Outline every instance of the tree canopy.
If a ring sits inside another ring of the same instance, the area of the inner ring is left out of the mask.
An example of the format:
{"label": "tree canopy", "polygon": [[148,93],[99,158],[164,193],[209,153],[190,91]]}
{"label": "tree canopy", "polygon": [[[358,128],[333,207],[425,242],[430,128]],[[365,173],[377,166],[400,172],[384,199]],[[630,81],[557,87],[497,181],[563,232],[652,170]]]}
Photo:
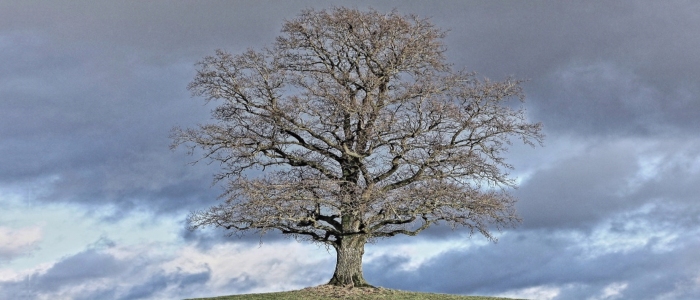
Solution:
{"label": "tree canopy", "polygon": [[191,214],[189,220],[191,227],[218,226],[236,233],[251,231],[262,233],[272,230],[332,246],[338,251],[338,264],[331,284],[367,285],[362,277],[361,262],[365,241],[402,234],[414,235],[437,223],[464,228],[493,240],[491,229],[514,225],[519,220],[514,209],[515,200],[507,191],[516,184],[506,171],[512,168],[503,158],[513,138],[533,146],[542,142],[541,124],[529,122],[520,101],[525,100],[519,80],[490,81],[464,71],[455,71],[445,58],[444,32],[425,19],[416,16],[341,8],[328,11],[305,10],[295,19],[285,22],[281,34],[270,47],[234,55],[221,50],[199,62],[197,75],[188,87],[194,95],[219,104],[212,112],[214,122],[187,129],[173,129],[174,146],[185,144],[191,151],[202,150],[205,159],[220,163],[223,169],[215,178],[225,183],[226,191],[220,204]]}

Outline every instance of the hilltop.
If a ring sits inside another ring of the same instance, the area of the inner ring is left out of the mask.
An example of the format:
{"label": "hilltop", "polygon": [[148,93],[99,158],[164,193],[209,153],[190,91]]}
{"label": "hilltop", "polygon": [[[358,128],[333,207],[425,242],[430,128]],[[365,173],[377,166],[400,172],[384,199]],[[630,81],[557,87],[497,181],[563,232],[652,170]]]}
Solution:
{"label": "hilltop", "polygon": [[320,285],[299,290],[280,292],[253,294],[234,295],[209,298],[198,298],[190,300],[258,300],[287,299],[292,300],[307,299],[322,300],[345,299],[382,299],[405,300],[420,300],[424,299],[439,300],[517,300],[517,299],[477,296],[466,296],[445,294],[412,292],[382,288],[350,288],[338,287],[327,285]]}

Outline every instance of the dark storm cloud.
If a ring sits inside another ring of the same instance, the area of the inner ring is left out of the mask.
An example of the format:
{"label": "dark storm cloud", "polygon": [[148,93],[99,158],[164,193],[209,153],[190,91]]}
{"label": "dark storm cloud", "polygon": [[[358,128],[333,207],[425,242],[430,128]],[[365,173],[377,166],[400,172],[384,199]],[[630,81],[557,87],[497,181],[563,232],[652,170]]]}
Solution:
{"label": "dark storm cloud", "polygon": [[[513,290],[542,286],[560,288],[558,299],[583,299],[602,294],[605,289],[617,285],[623,287],[621,299],[694,299],[700,296],[697,282],[699,265],[697,248],[700,244],[697,236],[700,225],[700,209],[697,204],[697,195],[700,190],[700,155],[697,138],[669,138],[656,140],[635,138],[611,139],[598,138],[588,141],[578,141],[586,147],[572,146],[572,153],[560,153],[559,160],[529,175],[515,194],[519,197],[518,210],[524,221],[520,228],[507,232],[497,243],[461,250],[449,250],[431,259],[416,270],[404,270],[411,258],[391,255],[374,259],[365,266],[367,280],[382,286],[404,289],[469,294],[497,294]],[[410,243],[410,239],[396,239],[386,243]]]}
{"label": "dark storm cloud", "polygon": [[35,274],[29,278],[27,284],[37,291],[48,292],[54,292],[62,287],[84,281],[87,279],[96,279],[110,276],[121,272],[127,267],[112,256],[108,254],[101,253],[93,249],[91,249],[67,258],[55,264],[43,274]]}
{"label": "dark storm cloud", "polygon": [[695,13],[700,7],[696,1],[675,1],[660,3],[656,1],[593,1],[579,2],[525,1],[502,3],[486,1],[472,1],[462,5],[436,5],[436,10],[423,10],[428,14],[433,14],[435,22],[451,31],[447,39],[449,48],[447,56],[457,64],[491,77],[500,78],[509,75],[528,80],[525,87],[535,119],[544,122],[550,132],[560,131],[593,134],[655,133],[670,128],[691,132],[700,125],[700,101],[699,97],[700,57],[696,51],[700,46],[700,37],[691,29],[700,26],[700,17]]}
{"label": "dark storm cloud", "polygon": [[[585,150],[561,161],[550,167],[541,169],[531,175],[514,193],[520,200],[517,205],[518,211],[524,220],[523,227],[559,229],[566,228],[587,228],[607,219],[612,215],[624,211],[633,210],[648,204],[662,203],[669,210],[670,218],[677,218],[698,226],[700,222],[692,221],[692,213],[697,211],[697,195],[700,190],[700,153],[697,139],[670,138],[655,140],[631,139],[594,139]],[[680,214],[672,213],[676,210],[686,212]]]}
{"label": "dark storm cloud", "polygon": [[[102,47],[116,45],[147,53],[154,59],[159,57],[165,61],[177,60],[179,56],[193,52],[201,54],[202,49],[219,47],[243,40],[254,42],[271,34],[282,25],[277,22],[271,22],[267,20],[277,19],[288,12],[288,5],[281,3],[273,7],[269,6],[240,1],[196,3],[192,2],[104,2],[82,1],[54,1],[41,3],[33,1],[17,1],[3,4],[1,8],[5,12],[0,27],[10,29],[20,28],[27,31],[36,31],[55,39],[65,46],[92,44]],[[103,49],[108,54],[121,49]]]}
{"label": "dark storm cloud", "polygon": [[[512,151],[513,163],[524,173],[523,185],[513,193],[520,198],[517,209],[524,220],[521,228],[506,233],[499,243],[442,253],[411,272],[401,269],[410,259],[398,256],[379,257],[365,266],[367,279],[374,284],[402,289],[460,293],[497,293],[540,285],[562,288],[558,299],[587,299],[613,283],[625,281],[624,299],[700,299],[697,282],[699,265],[697,231],[700,221],[697,197],[700,192],[700,143],[695,137],[700,126],[700,34],[700,3],[693,1],[598,1],[576,2],[537,1],[343,2],[287,1],[281,2],[209,1],[183,2],[3,1],[0,10],[0,189],[31,189],[32,201],[74,203],[98,210],[115,205],[114,219],[139,208],[184,219],[184,211],[214,205],[221,189],[209,185],[218,165],[186,165],[197,158],[168,150],[170,128],[207,122],[210,106],[191,98],[185,87],[195,74],[194,63],[219,47],[235,53],[272,44],[284,20],[294,18],[304,7],[320,9],[338,5],[418,14],[449,30],[446,57],[456,65],[496,79],[511,75],[523,79],[531,119],[543,122],[548,135],[544,148]],[[159,292],[181,284],[185,289],[201,286],[211,277],[210,272],[141,272],[147,262],[128,262],[95,248],[64,258],[44,272],[37,272],[21,280],[0,282],[0,298],[35,298],[33,291],[51,293],[96,278],[115,278],[125,285],[100,288],[84,295],[86,299],[156,298]],[[602,227],[611,233],[630,234],[652,228],[669,235],[679,234],[670,250],[662,236],[648,239],[644,247],[606,252],[604,247],[584,245],[594,231]],[[260,237],[254,234],[229,239],[221,230],[182,231],[179,237],[203,250],[225,243],[259,243]],[[426,230],[421,236],[378,241],[379,246],[409,243],[416,239],[443,240],[466,238],[463,232],[442,226]],[[311,285],[329,278],[333,266],[325,263],[292,274],[299,285]],[[265,284],[251,275],[231,279],[231,286],[244,290]],[[279,241],[283,236],[276,233],[263,237],[262,242]],[[560,145],[569,139],[577,142],[569,148]],[[129,281],[137,273],[140,282]],[[593,256],[587,251],[604,251]]]}
{"label": "dark storm cloud", "polygon": [[613,144],[598,147],[588,151],[582,155],[573,157],[557,164],[551,168],[542,170],[532,175],[515,193],[521,200],[517,205],[519,214],[523,217],[525,226],[557,228],[576,227],[591,225],[622,209],[642,204],[640,203],[631,203],[617,194],[627,184],[626,180],[637,171],[636,157],[630,154],[630,150],[622,146]]}
{"label": "dark storm cloud", "polygon": [[[0,96],[3,100],[0,136],[6,142],[0,149],[0,179],[4,182],[54,180],[46,199],[92,203],[96,198],[128,209],[151,198],[156,211],[169,211],[183,203],[201,202],[220,192],[208,189],[206,172],[213,173],[214,167],[195,175],[183,175],[196,170],[183,166],[189,158],[166,151],[168,130],[175,125],[187,126],[206,121],[209,108],[190,98],[184,88],[194,73],[193,63],[220,47],[235,52],[271,44],[284,19],[293,18],[303,8],[314,7],[318,9],[345,3],[334,2],[321,6],[314,2],[281,2],[273,6],[243,2],[154,3],[34,2],[5,3],[0,28],[0,44],[3,48]],[[504,5],[487,2],[442,2],[428,5],[421,2],[366,2],[353,5],[411,13],[432,18],[437,25],[449,30],[447,57],[462,66],[499,78],[511,74],[531,80],[525,85],[535,121],[543,121],[549,130],[593,134],[656,132],[667,127],[691,127],[699,124],[696,75],[692,61],[677,62],[682,58],[697,59],[692,50],[699,39],[685,30],[700,21],[680,5],[662,6],[634,2],[606,5],[514,2]],[[678,59],[665,58],[671,54]]]}
{"label": "dark storm cloud", "polygon": [[204,107],[200,99],[191,99],[185,88],[195,71],[194,63],[218,47],[237,51],[271,42],[281,26],[282,17],[293,17],[305,4],[292,10],[283,3],[273,7],[245,2],[171,3],[110,3],[62,1],[42,3],[21,1],[0,4],[0,46],[3,50],[0,62],[0,146],[0,186],[30,190],[41,201],[78,203],[98,207],[105,204],[116,205],[115,217],[136,208],[146,208],[160,213],[192,209],[213,203],[221,190],[209,186],[217,167],[201,164],[192,168],[185,164],[198,158],[183,156],[183,151],[169,152],[169,131],[174,126],[190,126],[206,120],[211,107]]}
{"label": "dark storm cloud", "polygon": [[176,286],[183,289],[188,288],[194,285],[201,285],[209,281],[211,276],[210,271],[203,272],[192,274],[186,274],[180,273],[168,274],[161,272],[152,275],[149,279],[142,283],[131,287],[125,294],[118,298],[126,300],[131,299],[151,299],[157,292],[165,289],[169,286]]}
{"label": "dark storm cloud", "polygon": [[37,299],[38,295],[44,293],[48,293],[57,294],[60,289],[88,281],[89,280],[96,280],[116,275],[124,271],[128,267],[109,254],[102,253],[94,249],[87,250],[63,259],[55,264],[45,272],[41,273],[37,272],[19,281],[0,281],[0,296],[5,299],[13,299],[17,297],[21,299]]}
{"label": "dark storm cloud", "polygon": [[534,118],[546,124],[549,131],[553,133],[575,133],[579,135],[609,135],[624,136],[628,135],[649,136],[664,134],[690,133],[699,126],[700,99],[697,95],[697,82],[694,88],[686,85],[687,78],[667,78],[666,87],[648,81],[657,78],[645,77],[615,63],[597,62],[571,64],[533,81],[530,95]]}
{"label": "dark storm cloud", "polygon": [[496,75],[513,74],[530,78],[555,71],[561,67],[574,63],[588,64],[614,61],[635,72],[651,83],[662,83],[666,86],[674,86],[679,79],[681,83],[693,82],[697,79],[688,76],[698,72],[697,62],[700,58],[694,52],[700,45],[700,38],[690,30],[698,25],[700,18],[695,12],[700,4],[693,1],[672,1],[661,3],[654,1],[616,1],[556,2],[552,1],[514,2],[505,5],[488,1],[479,1],[464,6],[461,12],[465,13],[463,27],[454,30],[463,34],[462,43],[453,48],[462,49],[468,54],[459,56],[466,60],[465,64],[489,72],[495,68],[499,71]]}
{"label": "dark storm cloud", "polygon": [[[453,51],[467,51],[457,56],[473,68],[490,70],[497,66],[497,75],[513,73],[528,77],[549,72],[561,65],[582,60],[590,61],[615,60],[627,65],[646,66],[651,72],[659,74],[658,66],[665,65],[665,76],[677,69],[681,70],[695,67],[684,65],[682,59],[697,60],[697,57],[686,56],[700,43],[700,39],[690,30],[700,19],[693,11],[699,4],[692,1],[670,1],[663,4],[653,1],[602,1],[568,2],[543,1],[513,2],[506,4],[489,1],[473,1],[456,7],[446,3],[439,16],[461,13],[463,17],[458,27],[450,26],[450,21],[440,21],[451,27],[455,38]],[[683,55],[669,56],[673,53]]]}
{"label": "dark storm cloud", "polygon": [[151,259],[142,257],[135,259],[118,258],[102,249],[93,248],[62,259],[44,272],[37,272],[21,280],[13,281],[0,281],[0,296],[5,299],[41,299],[43,295],[56,295],[69,294],[71,289],[87,284],[93,287],[85,289],[78,295],[72,295],[70,299],[151,299],[160,292],[170,289],[174,289],[182,294],[190,294],[208,282],[211,276],[211,269],[195,273],[185,272],[179,269],[168,272],[163,270],[152,272],[148,268],[159,263],[158,259]]}
{"label": "dark storm cloud", "polygon": [[601,293],[604,288],[612,283],[623,282],[628,285],[620,298],[629,299],[657,299],[665,294],[673,293],[684,296],[676,299],[691,299],[700,295],[700,290],[681,286],[693,282],[697,274],[699,256],[694,249],[700,245],[697,241],[687,241],[674,250],[665,252],[652,251],[653,242],[636,250],[612,252],[593,256],[576,245],[577,241],[542,231],[528,231],[505,236],[498,244],[445,252],[431,259],[415,270],[401,269],[408,259],[394,256],[375,259],[365,267],[367,279],[382,286],[402,289],[463,294],[496,294],[518,289],[539,286],[557,286],[564,287],[556,299],[580,299]]}
{"label": "dark storm cloud", "polygon": [[0,89],[0,137],[3,141],[0,151],[0,184],[43,184],[36,194],[47,201],[92,204],[114,203],[124,208],[134,207],[136,203],[144,204],[144,199],[152,199],[155,211],[170,211],[181,208],[189,202],[202,202],[204,197],[212,198],[216,194],[209,191],[210,176],[185,166],[190,158],[168,150],[168,133],[171,127],[179,123],[190,124],[199,116],[206,116],[206,109],[188,98],[184,87],[192,70],[191,65],[184,66],[177,63],[165,66],[152,65],[144,61],[136,53],[130,57],[111,57],[107,59],[90,45],[71,50],[66,49],[49,39],[27,33],[27,36],[11,36],[3,46],[11,50],[6,58],[0,76],[3,83]]}

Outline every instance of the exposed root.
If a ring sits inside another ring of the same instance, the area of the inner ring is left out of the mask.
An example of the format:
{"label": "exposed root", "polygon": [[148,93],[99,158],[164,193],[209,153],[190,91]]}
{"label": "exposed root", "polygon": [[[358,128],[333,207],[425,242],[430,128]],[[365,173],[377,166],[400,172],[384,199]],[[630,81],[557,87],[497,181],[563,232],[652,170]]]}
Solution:
{"label": "exposed root", "polygon": [[318,286],[305,288],[303,290],[307,291],[311,291],[318,294],[326,297],[341,298],[349,297],[354,296],[369,296],[379,294],[386,294],[389,290],[380,287],[366,286],[361,287],[345,286],[339,286],[327,284]]}

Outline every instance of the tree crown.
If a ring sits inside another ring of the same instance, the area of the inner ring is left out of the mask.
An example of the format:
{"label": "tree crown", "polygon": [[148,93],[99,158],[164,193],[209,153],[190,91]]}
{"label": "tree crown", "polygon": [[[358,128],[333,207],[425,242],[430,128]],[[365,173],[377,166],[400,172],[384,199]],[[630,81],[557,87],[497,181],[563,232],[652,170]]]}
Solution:
{"label": "tree crown", "polygon": [[345,236],[362,235],[370,239],[404,234],[414,235],[437,222],[466,227],[472,232],[477,231],[492,239],[488,225],[509,226],[518,221],[513,206],[515,199],[504,189],[515,185],[506,172],[511,167],[503,157],[513,137],[533,146],[542,142],[541,124],[527,122],[524,109],[507,103],[512,99],[524,100],[519,81],[510,79],[500,82],[481,80],[471,73],[454,72],[443,56],[445,34],[427,20],[412,16],[337,8],[330,11],[305,10],[298,18],[285,22],[281,35],[270,48],[233,55],[221,50],[200,62],[198,73],[189,87],[194,95],[219,102],[211,115],[216,122],[191,129],[173,130],[174,145],[186,144],[191,150],[203,149],[205,158],[222,163],[223,170],[215,178],[228,181],[223,203],[205,211],[193,212],[189,219],[192,227],[214,225],[238,232],[253,230],[263,233],[271,229],[335,246]]}

